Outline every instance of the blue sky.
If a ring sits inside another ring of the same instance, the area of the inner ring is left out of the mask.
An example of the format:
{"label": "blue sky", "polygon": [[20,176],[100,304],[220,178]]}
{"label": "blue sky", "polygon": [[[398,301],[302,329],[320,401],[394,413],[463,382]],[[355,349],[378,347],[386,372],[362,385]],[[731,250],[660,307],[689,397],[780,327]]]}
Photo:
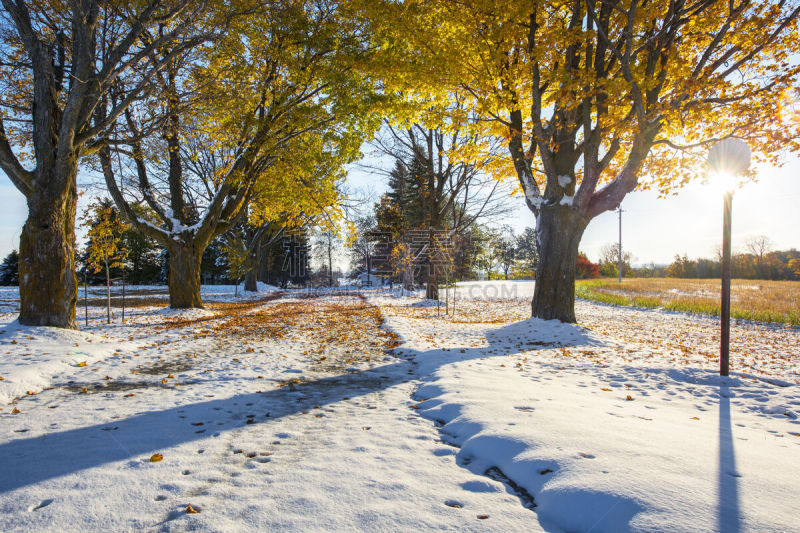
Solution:
{"label": "blue sky", "polygon": [[[670,263],[676,254],[686,254],[691,257],[713,257],[715,246],[721,242],[722,199],[719,192],[710,187],[697,184],[686,187],[676,196],[660,200],[653,192],[633,192],[623,202],[623,248],[635,255],[634,263]],[[800,248],[800,159],[792,156],[782,168],[759,168],[758,182],[747,184],[736,192],[733,204],[733,249],[742,248],[747,237],[753,235],[768,235],[778,249]],[[5,175],[0,172],[0,196],[2,203],[0,214],[0,258],[17,247],[21,227],[27,215],[27,208],[23,197],[13,186]],[[597,259],[602,246],[617,239],[617,213],[604,213],[591,222],[584,235],[581,247],[593,261]],[[511,225],[516,231],[534,224],[534,217],[525,207],[522,197],[510,198],[516,209],[507,219],[497,222]],[[358,188],[369,184],[377,194],[385,190],[385,178],[353,169],[350,179],[351,187]]]}

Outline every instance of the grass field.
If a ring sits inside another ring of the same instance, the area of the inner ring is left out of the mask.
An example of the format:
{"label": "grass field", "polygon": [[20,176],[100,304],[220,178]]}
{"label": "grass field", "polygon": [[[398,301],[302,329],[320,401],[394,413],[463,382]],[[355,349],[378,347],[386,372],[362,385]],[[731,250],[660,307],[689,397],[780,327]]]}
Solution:
{"label": "grass field", "polygon": [[[712,279],[638,278],[623,280],[621,284],[615,279],[579,280],[576,285],[576,297],[616,305],[650,308],[662,308],[668,310],[718,316],[720,312],[720,281]],[[740,319],[800,325],[800,281],[731,280],[731,317]]]}

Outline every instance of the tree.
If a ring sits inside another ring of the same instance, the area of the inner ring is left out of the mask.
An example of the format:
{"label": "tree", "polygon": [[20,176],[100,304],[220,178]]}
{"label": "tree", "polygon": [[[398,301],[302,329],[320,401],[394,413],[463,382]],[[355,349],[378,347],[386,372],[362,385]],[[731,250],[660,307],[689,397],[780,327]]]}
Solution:
{"label": "tree", "polygon": [[[387,194],[388,204],[395,208],[387,211],[382,203],[379,219],[400,214],[399,220],[387,221],[394,231],[424,230],[428,235],[427,244],[421,258],[428,267],[426,293],[427,299],[438,299],[438,273],[441,263],[434,256],[442,257],[444,240],[450,241],[480,219],[499,216],[508,210],[507,203],[503,202],[501,192],[506,188],[501,180],[494,179],[488,172],[496,157],[498,144],[475,134],[470,119],[466,114],[458,120],[435,120],[444,112],[434,112],[435,105],[431,104],[428,109],[413,121],[404,121],[397,125],[386,121],[382,134],[374,141],[380,151],[394,160],[395,166],[388,172],[390,190]],[[460,116],[463,107],[458,102],[448,106],[448,116]],[[426,116],[435,118],[425,121]]]}
{"label": "tree", "polygon": [[18,260],[19,256],[17,250],[12,250],[4,259],[0,266],[0,285],[5,286],[9,286],[18,285],[19,281],[18,264]]}
{"label": "tree", "polygon": [[247,263],[249,255],[246,242],[241,235],[233,235],[228,238],[223,248],[227,264],[228,275],[235,285],[235,296],[238,296],[238,285],[249,269]]}
{"label": "tree", "polygon": [[[20,236],[20,324],[74,328],[77,287],[75,272],[75,226],[77,195],[76,177],[81,160],[106,144],[113,121],[144,93],[153,91],[149,80],[164,68],[169,58],[195,46],[206,38],[196,24],[207,3],[182,0],[153,0],[109,5],[99,0],[85,0],[69,2],[2,0],[4,10],[0,19],[0,77],[3,97],[0,101],[0,167],[27,200],[28,216]],[[97,113],[111,87],[117,87],[119,98],[99,119]],[[169,57],[153,60],[152,52],[170,47]]]}
{"label": "tree", "polygon": [[[609,277],[618,277],[619,273],[619,242],[605,244],[601,249],[599,263],[599,271],[601,275]],[[633,255],[629,252],[623,250],[622,257],[622,273],[623,277],[632,275],[631,261],[633,260]]]}
{"label": "tree", "polygon": [[521,234],[516,237],[516,255],[520,263],[520,267],[527,277],[534,277],[539,263],[538,247],[536,236],[536,230],[531,227],[526,227]]}
{"label": "tree", "polygon": [[[141,115],[164,109],[160,128],[145,131],[131,112],[118,125],[124,133],[117,141],[120,150],[105,148],[99,152],[105,181],[117,205],[130,222],[163,245],[168,250],[170,306],[174,308],[201,307],[200,274],[202,253],[214,238],[232,229],[247,213],[247,208],[266,184],[279,185],[284,199],[298,203],[299,184],[320,165],[339,166],[353,159],[364,136],[377,126],[377,120],[364,110],[378,102],[371,98],[371,81],[352,68],[366,55],[365,46],[341,6],[332,2],[248,3],[249,15],[231,20],[226,34],[193,58],[171,61],[167,70],[153,81],[162,87],[157,97],[141,103]],[[158,216],[157,226],[139,219],[129,207],[131,198],[143,198]],[[130,170],[136,189],[123,192],[119,184]]]}
{"label": "tree", "polygon": [[315,254],[323,263],[323,267],[327,274],[328,280],[328,286],[334,286],[334,282],[333,257],[341,247],[342,243],[340,238],[335,228],[325,228],[317,232],[316,241],[313,248]]}
{"label": "tree", "polygon": [[[124,269],[124,274],[128,282],[132,284],[151,284],[159,282],[160,260],[162,249],[157,242],[145,233],[129,225],[128,229],[122,234],[122,247],[128,251]],[[151,221],[156,219],[146,206],[139,204],[131,207],[138,213],[139,217]]]}
{"label": "tree", "polygon": [[258,292],[258,269],[266,250],[271,245],[282,237],[286,229],[286,225],[282,225],[278,222],[268,222],[259,227],[248,226],[246,233],[248,240],[246,241],[247,257],[244,274],[245,280],[245,285],[244,290],[248,292]]}
{"label": "tree", "polygon": [[795,277],[800,278],[800,258],[794,258],[796,259],[791,259],[788,263],[788,267],[791,269],[794,274]]}
{"label": "tree", "polygon": [[766,254],[771,251],[773,247],[773,243],[771,239],[764,235],[749,236],[745,243],[745,249],[755,257],[759,277],[764,278],[768,278],[770,277],[766,271],[767,270],[764,259]]}
{"label": "tree", "polygon": [[578,253],[576,261],[575,272],[578,279],[594,278],[599,277],[599,265],[592,263],[584,253]]}
{"label": "tree", "polygon": [[367,274],[367,285],[372,286],[371,274],[374,267],[373,260],[379,248],[379,241],[382,237],[377,233],[377,223],[374,215],[365,215],[356,218],[350,228],[350,234],[348,238],[348,247],[350,250],[351,258],[359,271],[362,267]]}
{"label": "tree", "polygon": [[419,0],[383,5],[393,16],[385,23],[376,22],[393,45],[385,50],[386,59],[407,67],[386,83],[392,88],[441,97],[446,91],[457,91],[485,120],[486,130],[507,140],[509,152],[507,171],[516,174],[528,208],[536,215],[540,259],[532,308],[532,316],[574,322],[574,278],[579,244],[587,224],[599,214],[616,208],[627,194],[638,187],[668,191],[704,174],[707,147],[718,139],[735,136],[747,140],[759,161],[776,161],[781,149],[797,151],[800,123],[780,111],[797,82],[800,65],[791,58],[796,46],[799,5],[784,1],[746,2],[663,0],[652,1],[588,0],[515,2],[487,0],[460,2]]}
{"label": "tree", "polygon": [[517,261],[517,255],[516,238],[511,228],[506,225],[496,236],[493,242],[498,263],[503,271],[504,279],[508,280],[510,271]]}
{"label": "tree", "polygon": [[111,305],[110,272],[112,268],[122,268],[128,251],[121,246],[123,234],[129,227],[121,218],[110,200],[106,199],[90,204],[82,216],[83,224],[88,230],[88,237],[89,241],[86,250],[86,265],[96,273],[103,270],[105,274],[107,293],[107,323],[111,323]]}

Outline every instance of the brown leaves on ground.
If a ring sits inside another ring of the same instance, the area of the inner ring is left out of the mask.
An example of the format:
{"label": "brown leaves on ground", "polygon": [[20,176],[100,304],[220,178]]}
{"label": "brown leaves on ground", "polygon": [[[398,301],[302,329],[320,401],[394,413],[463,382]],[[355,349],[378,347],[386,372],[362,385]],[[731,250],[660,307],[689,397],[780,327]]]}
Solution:
{"label": "brown leaves on ground", "polygon": [[150,457],[149,462],[154,463],[159,462],[163,460],[163,455],[159,453],[155,453]]}

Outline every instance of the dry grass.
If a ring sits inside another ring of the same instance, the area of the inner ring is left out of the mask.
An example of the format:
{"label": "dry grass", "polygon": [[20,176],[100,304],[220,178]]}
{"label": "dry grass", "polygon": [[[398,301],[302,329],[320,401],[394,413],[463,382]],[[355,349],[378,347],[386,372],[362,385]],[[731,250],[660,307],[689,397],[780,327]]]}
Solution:
{"label": "dry grass", "polygon": [[[617,305],[651,308],[659,307],[670,310],[717,316],[720,312],[720,281],[712,279],[691,279],[658,278],[654,279],[625,279],[621,284],[611,279],[579,281],[576,286],[576,297]],[[740,319],[800,325],[800,281],[731,280],[731,316]]]}

